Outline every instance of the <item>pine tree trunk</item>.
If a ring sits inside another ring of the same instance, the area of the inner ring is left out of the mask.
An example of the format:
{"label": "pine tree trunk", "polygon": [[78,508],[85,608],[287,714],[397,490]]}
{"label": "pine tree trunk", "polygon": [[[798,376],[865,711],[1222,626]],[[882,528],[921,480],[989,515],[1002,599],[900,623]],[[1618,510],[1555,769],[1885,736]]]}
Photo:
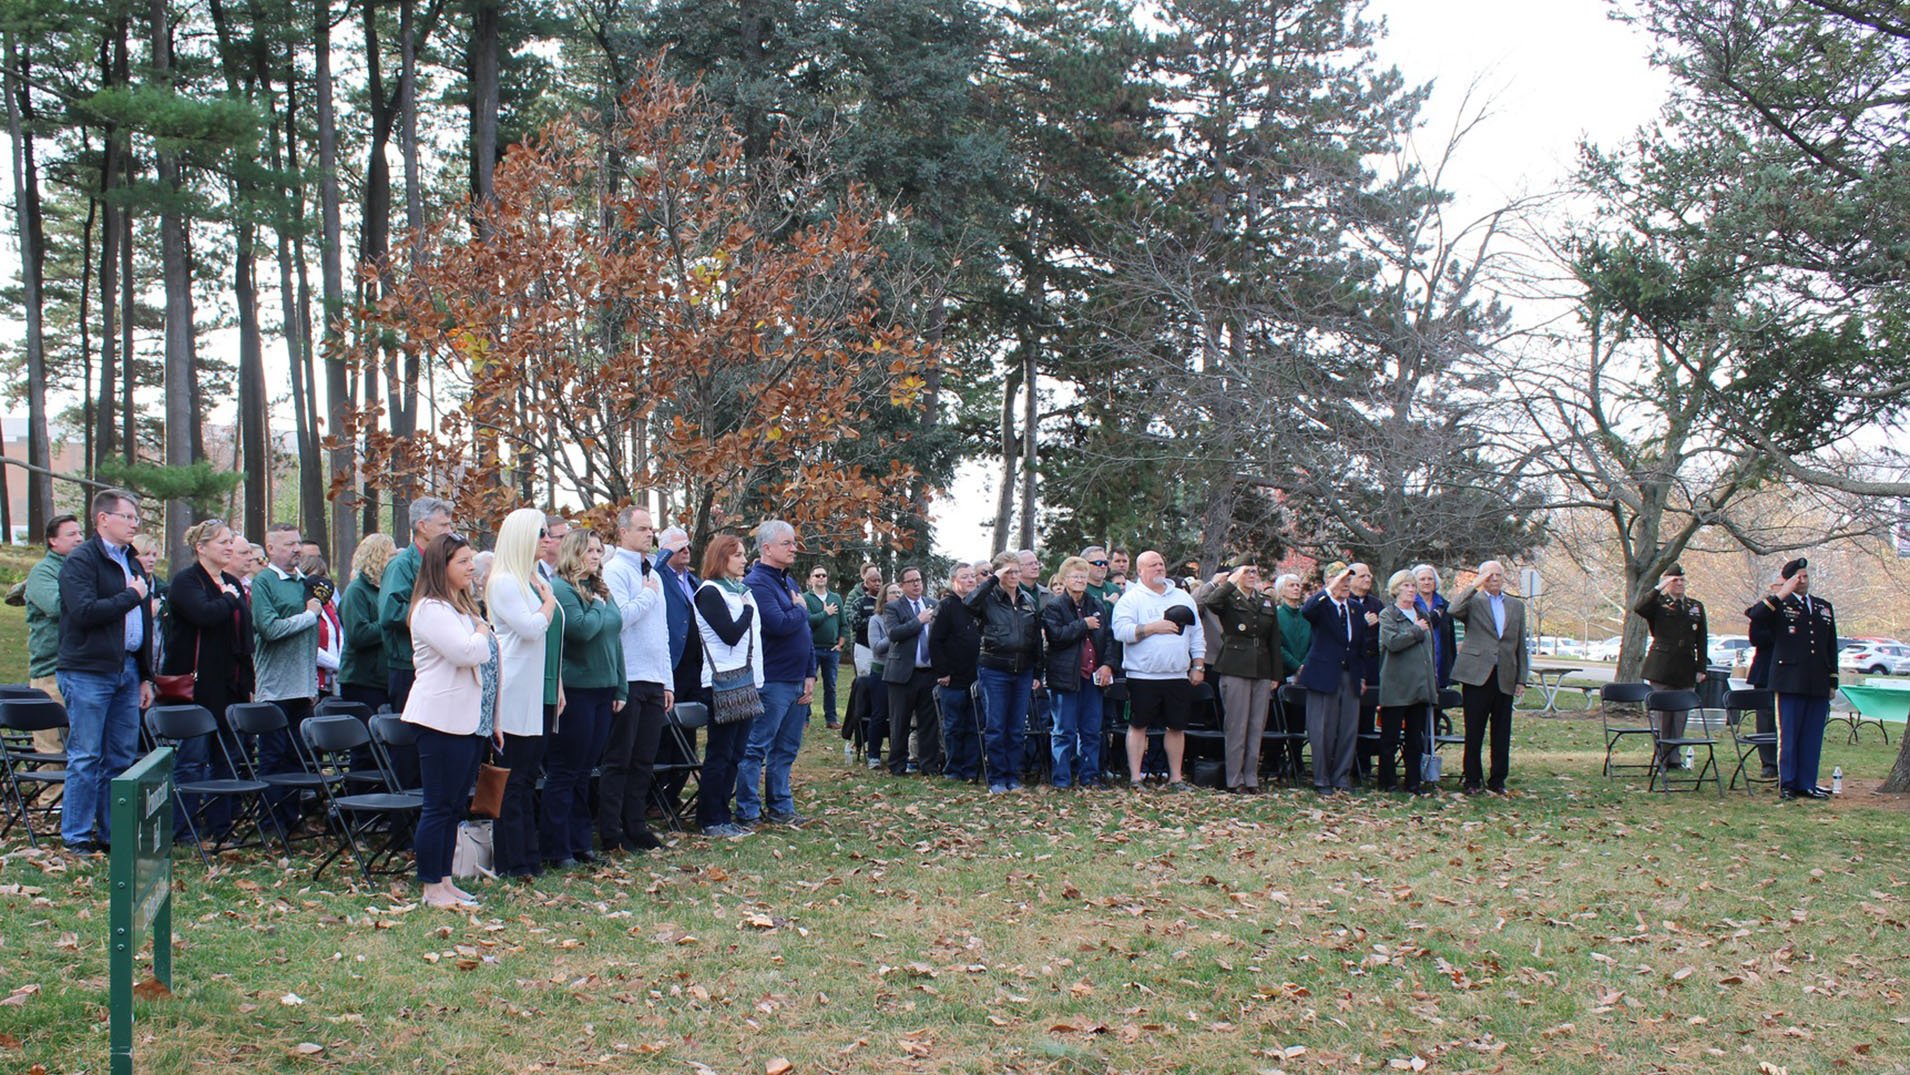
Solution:
{"label": "pine tree trunk", "polygon": [[322,334],[327,391],[328,429],[338,442],[329,455],[334,476],[347,476],[346,484],[332,502],[332,555],[336,576],[345,578],[354,544],[354,509],[357,505],[355,452],[344,436],[357,401],[349,384],[349,359],[342,340],[345,304],[341,249],[342,235],[337,126],[330,61],[331,41],[331,6],[328,0],[315,3],[315,102],[319,160],[319,193],[321,224]]}
{"label": "pine tree trunk", "polygon": [[[97,467],[115,453],[116,388],[118,358],[117,303],[118,247],[121,233],[121,211],[112,204],[110,196],[120,164],[121,136],[116,127],[110,126],[106,129],[101,171],[99,200],[102,206],[100,278],[101,336],[100,374],[93,414],[92,452],[87,458],[88,477],[96,476]],[[101,54],[102,82],[111,81],[110,42],[102,38]]]}
{"label": "pine tree trunk", "polygon": [[[1021,460],[1020,549],[1034,549],[1037,516],[1036,479],[1038,408],[1037,375],[1037,350],[1032,347],[1025,350],[1024,386],[1025,390]],[[1039,585],[1038,580],[1031,580],[1032,584]]]}
{"label": "pine tree trunk", "polygon": [[[469,59],[470,105],[471,198],[474,209],[488,203],[493,195],[493,178],[497,155],[497,124],[500,105],[500,79],[499,4],[494,0],[475,0]],[[480,237],[487,230],[480,226]]]}
{"label": "pine tree trunk", "polygon": [[[7,117],[12,150],[17,228],[20,243],[24,317],[26,322],[26,368],[28,408],[27,453],[30,469],[26,475],[29,540],[37,540],[52,512],[52,498],[46,388],[43,293],[44,241],[30,89],[30,56],[27,44],[8,32],[5,42]],[[11,541],[11,526],[3,537]]]}
{"label": "pine tree trunk", "polygon": [[[193,462],[192,445],[193,405],[193,308],[187,222],[178,206],[182,180],[176,151],[162,149],[155,155],[159,185],[169,195],[160,211],[161,245],[165,301],[165,461],[170,466],[188,466]],[[171,89],[170,32],[166,0],[149,0],[153,80],[160,86]],[[166,552],[171,563],[187,563],[183,539],[192,505],[177,497],[166,504]]]}
{"label": "pine tree trunk", "polygon": [[1015,406],[1018,392],[1022,383],[1025,367],[1019,363],[1005,378],[1000,416],[999,444],[1000,448],[1000,472],[997,507],[993,536],[993,552],[998,554],[1006,550],[1010,540],[1010,527],[1015,499],[1015,469],[1021,443],[1015,433]]}
{"label": "pine tree trunk", "polygon": [[258,291],[256,281],[256,227],[248,222],[237,225],[234,265],[235,298],[238,306],[239,336],[239,447],[244,477],[244,533],[251,536],[264,534],[270,519],[270,449],[266,442],[265,418],[269,404],[266,386],[258,312]]}
{"label": "pine tree trunk", "polygon": [[[386,156],[396,109],[384,90],[380,50],[374,7],[366,4],[362,9],[370,130],[362,203],[360,252],[361,262],[379,267],[377,281],[361,284],[360,303],[367,306],[376,300],[391,277],[388,266],[391,199],[390,169]],[[376,374],[383,356],[379,334],[365,333],[361,359],[365,373],[362,387],[363,399],[374,399]],[[380,510],[376,491],[368,484],[363,505],[363,528],[369,532],[380,528]],[[392,531],[395,539],[409,540],[401,516],[394,516]],[[388,408],[385,418],[388,428],[396,429],[397,416]],[[387,408],[399,400],[395,388],[389,392]]]}

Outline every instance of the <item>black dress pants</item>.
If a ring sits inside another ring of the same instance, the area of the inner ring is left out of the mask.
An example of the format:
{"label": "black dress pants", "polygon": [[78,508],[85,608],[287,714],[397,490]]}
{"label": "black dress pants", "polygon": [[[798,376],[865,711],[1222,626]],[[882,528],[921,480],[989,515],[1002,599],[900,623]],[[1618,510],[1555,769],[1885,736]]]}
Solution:
{"label": "black dress pants", "polygon": [[[1514,696],[1498,688],[1496,669],[1483,686],[1462,685],[1464,721],[1463,785],[1467,789],[1486,788],[1493,791],[1503,791],[1508,773],[1512,715]],[[1492,756],[1490,771],[1482,777],[1481,748],[1489,733]]]}
{"label": "black dress pants", "polygon": [[604,849],[635,846],[631,841],[649,832],[646,819],[656,757],[665,719],[662,684],[630,681],[628,697],[622,710],[611,715],[610,729],[600,767],[598,815],[598,834]]}
{"label": "black dress pants", "polygon": [[916,668],[907,683],[886,683],[890,724],[890,748],[889,767],[892,774],[901,776],[906,772],[912,721],[917,737],[919,769],[926,774],[940,773],[943,763],[940,722],[936,715],[934,692],[936,676],[930,668]]}

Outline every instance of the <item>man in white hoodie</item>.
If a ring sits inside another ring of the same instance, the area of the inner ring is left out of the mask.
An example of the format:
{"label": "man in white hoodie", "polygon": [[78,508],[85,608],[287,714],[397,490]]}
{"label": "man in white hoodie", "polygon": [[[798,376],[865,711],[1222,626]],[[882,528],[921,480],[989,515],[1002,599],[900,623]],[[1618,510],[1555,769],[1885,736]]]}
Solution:
{"label": "man in white hoodie", "polygon": [[648,828],[646,818],[655,762],[666,711],[674,704],[667,607],[662,588],[664,581],[650,560],[655,537],[652,519],[647,509],[634,505],[618,514],[618,554],[605,560],[602,574],[621,617],[620,634],[629,693],[624,709],[614,714],[601,765],[598,829],[605,852],[648,851],[662,844]]}
{"label": "man in white hoodie", "polygon": [[1122,665],[1129,694],[1130,718],[1126,740],[1131,786],[1138,787],[1142,784],[1142,761],[1150,728],[1161,727],[1169,768],[1169,790],[1185,790],[1182,769],[1186,729],[1192,708],[1192,688],[1204,679],[1206,643],[1199,613],[1191,595],[1170,585],[1163,555],[1153,550],[1143,552],[1134,563],[1139,580],[1118,599],[1113,614],[1113,634],[1123,645]]}

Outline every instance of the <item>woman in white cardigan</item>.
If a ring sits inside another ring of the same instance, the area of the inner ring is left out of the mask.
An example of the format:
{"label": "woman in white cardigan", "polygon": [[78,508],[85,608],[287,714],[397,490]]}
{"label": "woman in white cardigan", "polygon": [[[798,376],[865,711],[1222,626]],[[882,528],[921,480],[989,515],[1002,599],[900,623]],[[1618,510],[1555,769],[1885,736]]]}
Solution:
{"label": "woman in white cardigan", "polygon": [[414,587],[409,621],[416,678],[401,719],[421,728],[417,745],[423,800],[414,841],[418,874],[427,906],[463,909],[476,908],[475,897],[455,885],[450,875],[457,823],[465,813],[485,739],[492,736],[498,688],[498,648],[496,638],[479,613],[471,589],[474,551],[461,537],[446,533],[425,547]]}
{"label": "woman in white cardigan", "polygon": [[500,683],[496,722],[503,746],[501,764],[510,770],[498,818],[493,827],[494,867],[501,876],[528,878],[541,872],[534,787],[543,759],[547,675],[552,676],[550,637],[561,637],[562,613],[549,584],[536,569],[537,547],[545,532],[545,515],[536,509],[520,509],[508,515],[499,531],[494,563],[484,596],[500,650]]}
{"label": "woman in white cardigan", "polygon": [[[695,624],[705,654],[701,682],[705,688],[733,678],[740,681],[743,670],[748,668],[758,689],[764,682],[760,621],[751,591],[741,581],[749,558],[740,539],[730,534],[717,534],[705,549],[702,565],[705,580],[694,594]],[[700,781],[698,822],[706,836],[728,837],[748,835],[750,830],[735,823],[730,809],[738,765],[752,724],[748,719],[722,725],[711,719]]]}

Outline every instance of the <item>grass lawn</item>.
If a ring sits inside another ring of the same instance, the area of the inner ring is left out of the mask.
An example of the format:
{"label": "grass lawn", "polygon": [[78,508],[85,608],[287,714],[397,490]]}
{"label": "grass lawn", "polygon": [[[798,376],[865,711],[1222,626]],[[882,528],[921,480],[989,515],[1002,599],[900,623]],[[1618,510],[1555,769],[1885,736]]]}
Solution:
{"label": "grass lawn", "polygon": [[[1407,801],[1364,794],[1327,805],[1290,790],[1246,800],[1207,793],[1021,793],[1005,796],[845,767],[838,740],[815,723],[798,769],[798,804],[819,823],[728,842],[680,836],[666,852],[523,886],[483,884],[484,911],[464,918],[416,906],[411,884],[365,886],[252,857],[208,876],[194,857],[177,862],[175,996],[140,1002],[137,1057],[146,1071],[621,1071],[718,1073],[831,1072],[1215,1072],[1400,1070],[1549,1072],[1902,1071],[1910,1064],[1906,811],[1869,793],[1896,754],[1871,732],[1852,747],[1835,724],[1823,767],[1841,763],[1854,789],[1837,803],[1777,805],[1771,796],[1651,796],[1598,775],[1603,742],[1595,719],[1519,719],[1511,799]],[[0,1070],[104,1071],[107,1058],[107,865],[26,851],[15,841],[0,864]]]}

